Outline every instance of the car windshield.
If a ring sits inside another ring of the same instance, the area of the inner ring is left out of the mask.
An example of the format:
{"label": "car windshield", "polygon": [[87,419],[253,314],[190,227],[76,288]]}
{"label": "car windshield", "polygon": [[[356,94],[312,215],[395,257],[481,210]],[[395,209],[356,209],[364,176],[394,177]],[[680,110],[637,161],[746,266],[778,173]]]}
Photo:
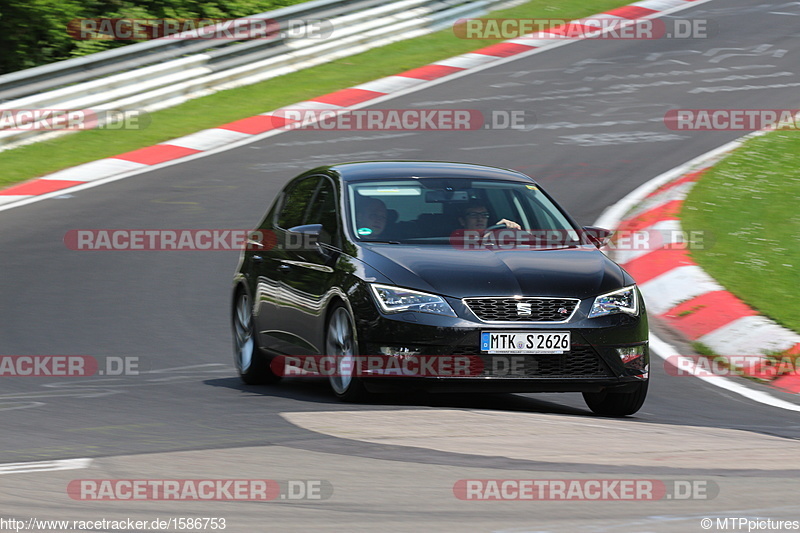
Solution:
{"label": "car windshield", "polygon": [[579,233],[555,204],[533,183],[456,178],[448,179],[409,178],[386,181],[369,181],[351,182],[348,187],[348,224],[354,237],[359,241],[388,242],[407,244],[478,244],[482,246],[519,245],[523,244],[548,248],[581,245]]}

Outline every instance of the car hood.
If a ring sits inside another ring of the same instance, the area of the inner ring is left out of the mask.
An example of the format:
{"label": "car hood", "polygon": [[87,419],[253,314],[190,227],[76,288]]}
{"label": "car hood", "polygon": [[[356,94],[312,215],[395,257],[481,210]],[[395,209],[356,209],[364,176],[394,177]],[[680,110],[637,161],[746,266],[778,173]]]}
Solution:
{"label": "car hood", "polygon": [[535,251],[511,250],[462,250],[441,246],[415,246],[386,244],[362,246],[364,261],[385,275],[396,285],[456,298],[483,296],[504,296],[513,295],[588,298],[623,287],[625,280],[622,269],[593,246]]}

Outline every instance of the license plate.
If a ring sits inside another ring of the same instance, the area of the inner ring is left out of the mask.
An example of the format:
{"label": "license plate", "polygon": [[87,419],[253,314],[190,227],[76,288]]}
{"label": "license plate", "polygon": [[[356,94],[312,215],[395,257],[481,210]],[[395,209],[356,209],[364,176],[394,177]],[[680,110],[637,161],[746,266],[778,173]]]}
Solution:
{"label": "license plate", "polygon": [[570,332],[501,332],[481,332],[481,352],[491,354],[562,354],[570,350]]}

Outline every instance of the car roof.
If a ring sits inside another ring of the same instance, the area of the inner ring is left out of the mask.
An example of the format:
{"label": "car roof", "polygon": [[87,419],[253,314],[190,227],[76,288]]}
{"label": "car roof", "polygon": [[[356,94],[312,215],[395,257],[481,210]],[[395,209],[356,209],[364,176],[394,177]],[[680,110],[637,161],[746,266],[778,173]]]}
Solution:
{"label": "car roof", "polygon": [[356,181],[393,179],[414,177],[423,178],[473,178],[491,180],[516,181],[530,183],[535,182],[532,178],[516,171],[481,165],[451,162],[431,161],[370,161],[366,162],[354,162],[331,165],[324,168],[336,173],[345,181]]}

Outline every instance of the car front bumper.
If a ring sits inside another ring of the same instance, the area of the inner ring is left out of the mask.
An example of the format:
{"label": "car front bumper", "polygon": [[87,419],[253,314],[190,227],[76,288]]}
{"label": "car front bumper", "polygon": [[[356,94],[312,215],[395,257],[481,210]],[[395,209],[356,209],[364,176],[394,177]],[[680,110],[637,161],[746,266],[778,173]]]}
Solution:
{"label": "car front bumper", "polygon": [[[589,319],[587,315],[591,302],[584,301],[571,319],[564,323],[485,323],[475,317],[467,318],[471,313],[459,304],[459,299],[450,302],[460,317],[411,312],[384,314],[375,309],[360,309],[358,315],[359,353],[363,355],[389,355],[397,358],[462,356],[469,358],[472,370],[468,375],[436,375],[393,377],[378,375],[364,379],[368,389],[376,391],[414,388],[430,391],[515,392],[596,392],[613,389],[622,392],[649,378],[648,328],[646,311],[642,308],[637,316],[618,314]],[[562,354],[534,354],[492,355],[480,352],[480,333],[494,331],[545,332],[571,332],[571,350]]]}

